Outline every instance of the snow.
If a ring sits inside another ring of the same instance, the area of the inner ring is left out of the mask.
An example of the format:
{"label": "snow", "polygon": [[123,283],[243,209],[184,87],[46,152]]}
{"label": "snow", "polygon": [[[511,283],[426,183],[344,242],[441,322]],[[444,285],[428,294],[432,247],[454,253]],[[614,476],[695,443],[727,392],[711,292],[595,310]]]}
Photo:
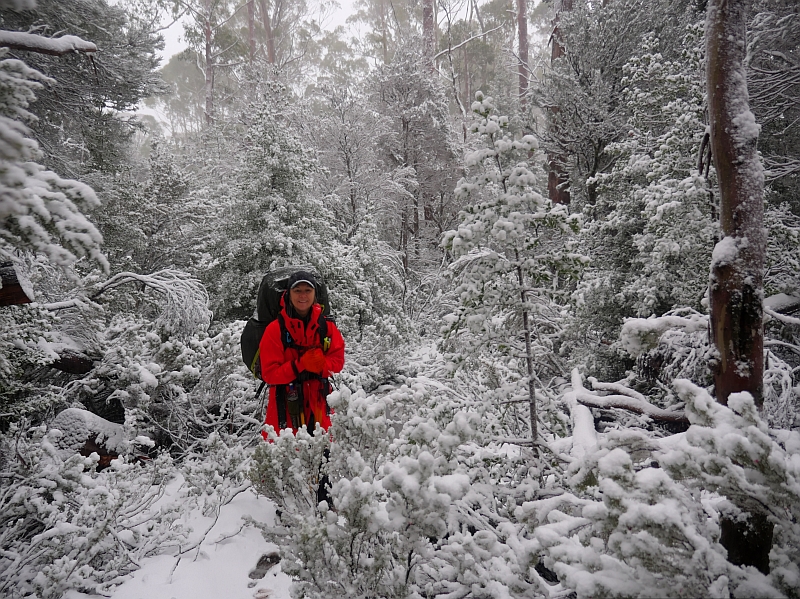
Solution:
{"label": "snow", "polygon": [[691,333],[706,330],[708,325],[708,316],[694,312],[686,316],[671,314],[659,317],[652,316],[648,318],[627,318],[620,332],[620,342],[622,346],[632,357],[636,357],[649,350],[655,348],[661,335],[668,330],[675,329]]}
{"label": "snow", "polygon": [[719,241],[715,246],[712,255],[712,271],[715,267],[720,267],[732,264],[737,260],[741,248],[746,246],[746,239],[738,239],[732,236],[728,236]]}
{"label": "snow", "polygon": [[[185,523],[193,528],[192,542],[199,540],[202,534],[208,531],[198,548],[188,552],[179,558],[173,555],[161,555],[143,560],[141,568],[132,574],[130,578],[112,591],[111,599],[288,599],[291,581],[278,564],[272,567],[262,579],[254,581],[248,576],[262,556],[277,551],[277,547],[265,541],[260,531],[251,526],[243,526],[243,518],[248,517],[271,524],[274,517],[274,506],[270,501],[249,490],[240,494],[221,509],[218,519],[203,516],[201,509],[187,512]],[[183,481],[179,479],[170,484],[168,494],[162,501],[166,502],[174,500]],[[65,594],[64,599],[99,599],[99,596],[71,591]]]}
{"label": "snow", "polygon": [[785,293],[779,293],[766,298],[764,299],[764,307],[776,312],[794,311],[800,308],[800,297],[789,295]]}
{"label": "snow", "polygon": [[72,52],[97,52],[97,47],[94,43],[88,42],[74,35],[65,35],[58,38],[48,38],[35,34],[20,32],[0,31],[0,46],[49,54],[60,55]]}
{"label": "snow", "polygon": [[578,403],[578,397],[584,389],[579,371],[576,367],[572,372],[572,391],[565,394],[564,398],[570,410],[573,432],[573,441],[571,453],[572,457],[580,458],[590,454],[596,448],[598,440],[591,411],[586,407]]}
{"label": "snow", "polygon": [[88,411],[77,408],[67,408],[58,414],[51,423],[50,428],[59,430],[61,434],[57,441],[57,445],[65,459],[82,447],[88,439],[98,437],[97,442],[102,444],[109,450],[120,453],[126,448],[125,435],[123,426],[108,421]]}

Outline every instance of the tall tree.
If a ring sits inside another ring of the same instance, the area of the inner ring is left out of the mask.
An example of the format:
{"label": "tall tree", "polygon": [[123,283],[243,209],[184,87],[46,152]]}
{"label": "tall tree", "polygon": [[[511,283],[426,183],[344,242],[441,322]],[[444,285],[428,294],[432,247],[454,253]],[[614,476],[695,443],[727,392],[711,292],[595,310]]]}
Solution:
{"label": "tall tree", "polygon": [[[723,238],[716,246],[712,258],[709,291],[710,307],[710,334],[718,352],[713,366],[716,400],[726,406],[732,394],[749,391],[758,407],[763,405],[764,344],[763,333],[763,285],[766,245],[763,199],[764,176],[757,150],[759,128],[750,109],[745,68],[746,42],[746,2],[742,0],[710,0],[707,8],[706,35],[707,89],[709,107],[710,143],[720,187],[720,220]],[[747,520],[725,513],[721,519],[721,543],[727,548],[729,561],[736,564],[753,565],[763,572],[769,572],[769,554],[772,543],[773,525],[761,511],[747,514]]]}
{"label": "tall tree", "polygon": [[[439,264],[441,256],[437,243],[445,222],[456,213],[452,192],[458,171],[454,138],[450,125],[449,109],[443,87],[418,47],[408,44],[397,51],[393,62],[380,68],[374,75],[371,85],[375,91],[373,97],[377,112],[388,118],[391,128],[378,142],[390,168],[407,169],[405,201],[399,205],[400,229],[393,228],[393,245],[403,253],[404,265],[408,274],[417,266]],[[438,225],[435,214],[441,214]]]}
{"label": "tall tree", "polygon": [[529,45],[528,34],[528,19],[527,0],[516,0],[517,4],[518,55],[519,95],[521,108],[525,106],[529,75],[528,56]]}
{"label": "tall tree", "polygon": [[216,118],[215,93],[217,80],[224,70],[236,64],[245,53],[245,44],[235,34],[233,27],[233,20],[240,7],[233,6],[231,0],[173,0],[173,12],[176,16],[184,12],[188,18],[184,22],[185,40],[196,53],[197,63],[204,75],[204,118],[207,127],[212,125]]}
{"label": "tall tree", "polygon": [[491,99],[478,92],[473,108],[477,118],[471,130],[480,135],[483,147],[468,155],[465,161],[471,172],[469,176],[459,182],[457,190],[467,206],[460,214],[459,228],[445,233],[442,244],[458,258],[451,268],[459,283],[456,291],[460,304],[448,319],[450,340],[467,337],[465,353],[488,348],[513,359],[515,364],[520,356],[524,363],[519,366],[525,384],[529,408],[531,437],[538,441],[538,418],[535,386],[542,376],[542,364],[552,361],[543,354],[553,350],[545,346],[555,326],[552,308],[553,298],[564,294],[564,281],[579,268],[583,258],[572,250],[569,236],[579,227],[579,220],[563,206],[551,203],[537,191],[537,180],[541,180],[541,158],[535,138],[529,134],[516,140],[509,130],[509,118],[496,115]]}
{"label": "tall tree", "polygon": [[432,63],[436,45],[436,24],[434,0],[423,0],[423,38],[424,54]]}
{"label": "tall tree", "polygon": [[720,220],[723,238],[716,246],[712,260],[710,290],[712,338],[719,352],[719,358],[715,366],[715,387],[718,401],[726,405],[730,393],[750,391],[759,407],[762,403],[763,351],[763,282],[766,246],[763,213],[763,197],[764,175],[757,151],[759,128],[750,109],[745,68],[745,2],[713,0],[709,3],[706,30],[707,90],[709,102],[710,142],[720,188]]}
{"label": "tall tree", "polygon": [[[569,179],[565,169],[566,157],[551,152],[548,156],[548,194],[551,201],[562,204],[569,204],[570,194],[568,188]],[[555,14],[553,31],[551,37],[551,69],[558,59],[565,55],[565,51],[558,22],[560,12],[571,10],[573,0],[560,0]],[[560,110],[560,106],[554,105],[549,107],[550,112],[556,113]],[[550,123],[550,127],[556,127],[554,120]]]}

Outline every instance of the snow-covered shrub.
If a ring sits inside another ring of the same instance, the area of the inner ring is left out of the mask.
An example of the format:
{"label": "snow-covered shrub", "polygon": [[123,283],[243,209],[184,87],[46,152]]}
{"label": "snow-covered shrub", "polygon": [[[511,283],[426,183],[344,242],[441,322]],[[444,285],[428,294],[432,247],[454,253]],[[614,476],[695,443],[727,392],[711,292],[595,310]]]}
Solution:
{"label": "snow-covered shrub", "polygon": [[246,448],[241,444],[226,444],[218,432],[212,432],[207,439],[203,440],[196,449],[196,453],[185,460],[180,469],[185,481],[183,493],[197,503],[204,515],[219,515],[220,509],[240,493],[250,487],[248,472],[252,450]]}
{"label": "snow-covered shrub", "polygon": [[591,263],[585,272],[573,297],[577,317],[571,323],[575,360],[584,360],[599,377],[621,377],[624,372],[615,340],[625,317],[660,316],[673,309],[687,306],[700,310],[707,284],[707,271],[718,227],[711,191],[715,182],[713,169],[707,174],[698,170],[697,157],[705,135],[704,104],[705,89],[702,74],[703,25],[688,26],[684,36],[681,55],[670,60],[662,56],[662,42],[651,32],[641,39],[639,52],[623,65],[622,96],[631,113],[627,123],[627,135],[607,145],[602,155],[613,167],[592,177],[587,183],[596,187],[597,199],[584,209],[586,224],[582,233],[583,242],[590,250]]}
{"label": "snow-covered shrub", "polygon": [[[708,342],[708,316],[689,308],[673,310],[660,317],[638,318],[627,319],[621,328],[619,346],[638,362],[635,370],[630,376],[635,382],[647,384],[651,401],[666,407],[681,401],[674,391],[672,381],[686,378],[696,385],[710,390],[713,383],[709,363],[716,351]],[[764,417],[771,427],[791,428],[794,424],[800,399],[796,384],[797,380],[793,363],[786,363],[785,356],[800,351],[800,347],[791,335],[797,324],[791,316],[778,333],[784,340],[772,338],[776,327],[767,326],[764,378]]]}
{"label": "snow-covered shrub", "polygon": [[[749,394],[732,395],[728,407],[720,405],[703,389],[686,380],[675,382],[675,392],[684,403],[691,425],[687,433],[656,439],[647,432],[621,429],[598,435],[566,468],[568,493],[523,503],[516,513],[534,543],[532,551],[543,553],[545,565],[557,574],[562,585],[574,590],[579,597],[684,597],[797,596],[799,585],[798,557],[800,466],[796,459],[800,444],[800,433],[768,428],[760,418]],[[722,512],[766,513],[775,528],[769,576],[753,568],[733,566],[720,542],[720,517]]]}
{"label": "snow-covered shrub", "polygon": [[64,396],[68,401],[89,404],[102,400],[121,403],[130,417],[160,445],[177,452],[190,452],[198,449],[211,433],[217,432],[226,439],[246,438],[245,444],[254,441],[261,422],[263,407],[255,398],[256,382],[241,362],[239,340],[243,323],[239,321],[223,328],[211,338],[202,329],[185,339],[161,336],[156,323],[128,313],[114,315],[102,334],[103,357],[91,372],[66,386]]}
{"label": "snow-covered shrub", "polygon": [[69,588],[91,593],[105,593],[139,565],[141,560],[185,541],[184,531],[175,523],[180,514],[176,506],[156,507],[156,502],[163,496],[166,482],[172,471],[172,461],[165,453],[147,463],[129,463],[123,458],[113,461],[111,466],[98,474],[94,469],[98,460],[96,454],[86,458],[76,454],[64,460],[54,445],[59,433],[54,430],[46,434],[43,426],[26,432],[12,426],[9,433],[0,438],[0,465],[5,473],[0,490],[0,595],[11,598],[35,595],[43,599],[59,599]]}
{"label": "snow-covered shrub", "polygon": [[740,510],[750,513],[764,513],[775,526],[770,562],[769,582],[788,596],[800,597],[800,473],[800,432],[770,428],[761,418],[749,393],[731,394],[726,407],[720,404],[706,391],[685,380],[675,381],[676,391],[686,403],[686,411],[692,425],[686,434],[684,442],[664,452],[659,461],[670,476],[692,487],[712,491],[726,497],[735,511]]}
{"label": "snow-covered shrub", "polygon": [[[492,99],[478,92],[472,107],[475,117],[471,130],[480,136],[481,146],[465,158],[469,175],[460,181],[456,191],[466,206],[459,215],[458,228],[444,233],[442,244],[455,258],[448,271],[454,283],[455,310],[444,318],[442,349],[449,354],[455,366],[468,369],[485,368],[486,384],[500,391],[500,400],[514,402],[531,396],[530,385],[542,389],[554,377],[565,374],[556,356],[565,315],[559,304],[569,297],[569,284],[586,260],[575,248],[573,235],[580,225],[579,216],[569,213],[566,206],[554,204],[542,195],[544,155],[538,151],[538,142],[531,134],[516,138],[510,130],[508,117],[497,115]],[[517,372],[510,377],[493,377],[493,369]]]}
{"label": "snow-covered shrub", "polygon": [[[424,376],[380,396],[341,389],[330,398],[336,411],[329,435],[312,437],[301,431],[296,437],[285,433],[256,450],[251,476],[255,488],[274,499],[282,511],[280,527],[265,529],[266,537],[282,545],[283,569],[295,578],[293,597],[323,598],[368,597],[426,598],[471,595],[476,597],[525,596],[538,586],[537,576],[528,573],[539,557],[525,548],[530,544],[521,537],[513,513],[520,502],[534,498],[538,490],[554,483],[528,450],[505,446],[497,440],[490,418],[484,418],[481,397],[464,395]],[[324,452],[329,447],[327,471],[331,485],[329,502],[316,505],[316,486]]]}
{"label": "snow-covered shrub", "polygon": [[271,442],[259,445],[255,450],[249,476],[256,490],[275,502],[276,506],[293,523],[312,518],[317,511],[317,491],[327,461],[325,455],[330,443],[330,436],[322,433],[319,428],[313,437],[304,429],[300,429],[295,436],[290,430],[282,431],[280,435],[269,429],[269,438]]}
{"label": "snow-covered shrub", "polygon": [[56,315],[35,304],[28,305],[4,307],[0,311],[0,412],[4,421],[17,421],[23,418],[39,420],[42,415],[48,413],[61,401],[57,389],[49,388],[37,388],[23,376],[27,370],[52,363],[56,357],[47,348],[56,338],[54,331],[58,319]]}
{"label": "snow-covered shrub", "polygon": [[728,565],[718,541],[719,527],[705,511],[699,492],[695,493],[677,483],[653,462],[654,441],[643,432],[622,430],[600,436],[599,445],[570,466],[572,493],[523,504],[519,511],[520,520],[527,523],[529,532],[540,544],[546,566],[557,574],[562,585],[574,590],[579,597],[673,597],[726,596],[719,587],[727,588]]}

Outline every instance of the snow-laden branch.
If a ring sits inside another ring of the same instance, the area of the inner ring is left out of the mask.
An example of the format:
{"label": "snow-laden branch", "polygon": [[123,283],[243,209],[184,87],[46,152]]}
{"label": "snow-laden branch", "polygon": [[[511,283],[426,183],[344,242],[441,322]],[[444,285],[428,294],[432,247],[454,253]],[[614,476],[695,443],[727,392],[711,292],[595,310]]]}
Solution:
{"label": "snow-laden branch", "polygon": [[0,47],[59,56],[72,52],[92,53],[97,51],[97,46],[93,43],[86,41],[79,37],[71,35],[67,35],[56,38],[50,38],[30,33],[0,30]]}
{"label": "snow-laden branch", "polygon": [[593,379],[589,379],[595,391],[614,391],[614,394],[604,395],[599,395],[584,388],[580,379],[580,375],[576,368],[572,374],[572,392],[577,402],[585,406],[599,408],[618,408],[645,415],[658,422],[683,423],[688,424],[688,419],[683,411],[669,411],[653,405],[646,400],[644,396],[633,390],[615,383],[600,383]]}
{"label": "snow-laden branch", "polygon": [[620,341],[622,346],[632,357],[636,357],[656,347],[662,334],[669,330],[681,330],[690,333],[707,330],[708,326],[708,316],[692,310],[687,316],[676,314],[668,314],[660,317],[638,318],[631,318],[626,320],[620,332]]}
{"label": "snow-laden branch", "polygon": [[211,313],[208,308],[209,297],[205,288],[199,280],[184,272],[172,269],[163,269],[150,274],[142,274],[127,272],[119,273],[96,287],[95,291],[88,297],[91,302],[107,291],[129,283],[138,283],[161,294],[165,300],[165,304],[156,324],[178,335],[185,335],[207,327],[210,321]]}
{"label": "snow-laden branch", "polygon": [[573,434],[573,442],[571,456],[575,458],[580,458],[594,451],[597,446],[598,440],[593,417],[590,410],[585,406],[581,404],[580,397],[588,393],[583,386],[579,371],[576,367],[572,372],[571,378],[572,382],[572,390],[565,394],[564,398],[570,410]]}
{"label": "snow-laden branch", "polygon": [[764,305],[764,313],[781,322],[787,324],[800,325],[800,319],[777,312]]}

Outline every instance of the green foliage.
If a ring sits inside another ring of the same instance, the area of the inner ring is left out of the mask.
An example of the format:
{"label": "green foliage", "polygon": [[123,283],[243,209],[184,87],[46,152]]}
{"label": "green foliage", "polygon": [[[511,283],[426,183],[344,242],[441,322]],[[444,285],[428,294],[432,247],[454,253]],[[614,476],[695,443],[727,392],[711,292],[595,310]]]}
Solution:
{"label": "green foliage", "polygon": [[337,253],[337,236],[332,224],[333,218],[320,201],[310,194],[310,182],[316,163],[310,151],[305,148],[280,109],[286,105],[279,89],[277,94],[256,108],[247,132],[244,163],[233,175],[235,186],[223,219],[223,235],[215,252],[220,261],[207,273],[210,288],[214,290],[212,307],[218,318],[248,318],[254,310],[257,288],[263,274],[273,268],[295,264],[309,264],[316,267],[324,276]]}
{"label": "green foliage", "polygon": [[126,158],[126,147],[136,127],[136,120],[121,117],[121,113],[134,110],[142,98],[165,91],[162,81],[155,72],[159,60],[155,53],[161,48],[161,38],[152,32],[150,24],[128,16],[124,7],[118,4],[110,5],[104,0],[39,0],[35,10],[22,12],[4,11],[0,21],[1,28],[23,31],[35,30],[42,35],[67,34],[76,35],[97,45],[102,50],[90,58],[84,54],[74,53],[59,57],[27,52],[21,52],[26,64],[54,80],[38,94],[39,100],[32,111],[39,119],[31,128],[45,155],[44,164],[62,175],[78,176],[93,170],[112,172],[122,166]]}

